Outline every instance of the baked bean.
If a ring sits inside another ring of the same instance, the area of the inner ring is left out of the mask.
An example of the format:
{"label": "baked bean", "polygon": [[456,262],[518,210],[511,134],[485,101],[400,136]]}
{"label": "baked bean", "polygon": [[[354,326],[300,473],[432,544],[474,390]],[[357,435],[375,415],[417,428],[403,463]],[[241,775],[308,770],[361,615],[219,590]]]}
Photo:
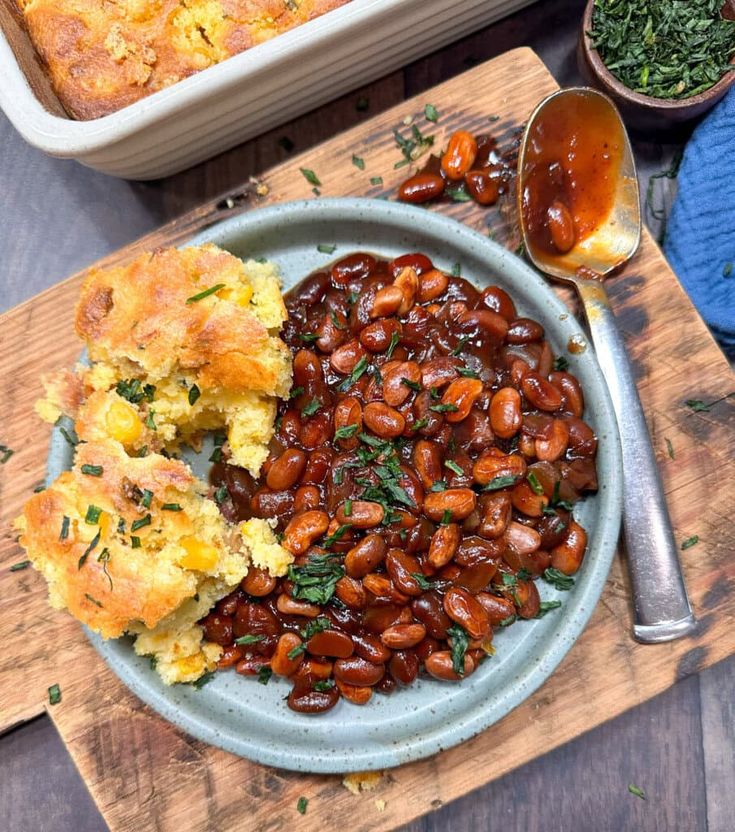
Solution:
{"label": "baked bean", "polygon": [[480,592],[475,597],[478,602],[482,605],[492,626],[497,626],[515,614],[515,605],[511,600],[485,592]]}
{"label": "baked bean", "polygon": [[361,610],[365,608],[368,602],[366,592],[361,582],[349,576],[345,575],[337,581],[335,588],[335,595],[344,605],[351,609]]}
{"label": "baked bean", "polygon": [[576,236],[574,222],[571,213],[566,205],[556,198],[548,208],[546,225],[549,230],[554,247],[561,253],[566,253],[572,249],[576,240]]}
{"label": "baked bean", "polygon": [[[496,561],[502,553],[506,543],[502,539],[494,540],[487,540],[479,536],[469,535],[462,539],[455,554],[455,565],[470,566],[487,561]],[[458,578],[459,573],[452,577],[452,581]]]}
{"label": "baked bean", "polygon": [[449,180],[461,180],[472,167],[477,153],[477,142],[473,135],[466,131],[460,130],[454,132],[450,137],[447,147],[441,158],[441,170]]}
{"label": "baked bean", "polygon": [[591,428],[584,422],[580,419],[571,417],[565,417],[565,421],[568,431],[568,448],[571,454],[580,457],[593,457],[597,449],[597,440]]}
{"label": "baked bean", "polygon": [[321,632],[315,633],[309,640],[306,645],[307,651],[313,655],[340,658],[347,658],[352,655],[354,650],[352,641],[348,635],[337,630],[332,629],[328,629]]}
{"label": "baked bean", "polygon": [[293,364],[293,370],[294,386],[308,387],[316,381],[323,381],[323,375],[322,366],[318,356],[313,351],[306,349],[301,349],[294,355]]}
{"label": "baked bean", "polygon": [[492,539],[500,538],[506,530],[511,518],[512,506],[510,495],[506,493],[495,493],[487,496],[483,504],[484,510],[480,524],[477,531],[481,537]]}
{"label": "baked bean", "polygon": [[321,501],[321,496],[317,487],[312,485],[306,485],[298,488],[294,495],[293,508],[296,513],[317,509]]}
{"label": "baked bean", "polygon": [[351,504],[349,514],[346,513],[346,507],[344,503],[337,509],[335,517],[339,525],[348,524],[355,528],[362,529],[372,528],[379,525],[383,521],[384,515],[384,509],[382,505],[374,502],[358,500],[354,500]]}
{"label": "baked bean", "polygon": [[386,557],[385,565],[392,581],[399,591],[409,596],[416,596],[421,594],[421,587],[415,575],[422,575],[421,567],[416,558],[399,549],[395,548],[389,550]]}
{"label": "baked bean", "polygon": [[442,460],[441,448],[435,443],[428,440],[421,439],[415,443],[413,451],[413,462],[414,468],[419,477],[424,488],[428,490],[433,486],[433,484],[442,478]]}
{"label": "baked bean", "polygon": [[404,650],[414,646],[420,642],[426,635],[426,629],[423,624],[417,623],[411,624],[396,624],[386,629],[381,635],[381,640],[386,647],[396,650]]}
{"label": "baked bean", "polygon": [[456,523],[448,523],[450,524],[440,526],[435,532],[431,540],[428,557],[429,562],[434,568],[438,569],[450,562],[454,555],[458,547],[461,535],[460,528]]}
{"label": "baked bean", "polygon": [[475,670],[475,665],[474,661],[470,655],[465,654],[463,662],[463,671],[461,675],[456,673],[453,668],[453,661],[451,652],[447,650],[440,650],[432,653],[425,661],[425,667],[427,672],[435,678],[444,681],[458,681],[470,675]]}
{"label": "baked bean", "polygon": [[448,286],[449,280],[446,274],[436,269],[431,270],[420,275],[418,294],[418,299],[420,303],[427,303],[434,300],[444,294]]}
{"label": "baked bean", "polygon": [[462,362],[457,358],[449,356],[440,356],[432,359],[422,364],[421,369],[422,374],[421,379],[423,387],[427,389],[434,388],[440,389],[447,384],[457,378],[459,374],[457,368],[462,366]]}
{"label": "baked bean", "polygon": [[264,597],[270,594],[276,588],[277,579],[271,575],[266,569],[254,566],[250,566],[247,573],[241,582],[241,586],[244,592],[251,596],[258,597]]}
{"label": "baked bean", "polygon": [[317,485],[324,482],[330,469],[333,458],[333,454],[331,450],[325,449],[316,449],[311,452],[302,479],[302,484],[310,484]]}
{"label": "baked bean", "polygon": [[418,173],[403,182],[399,188],[398,195],[400,201],[417,204],[426,202],[441,196],[445,188],[445,181],[441,176],[429,173]]}
{"label": "baked bean", "polygon": [[459,422],[467,417],[474,403],[482,391],[483,385],[481,380],[470,378],[460,378],[451,382],[443,394],[441,401],[442,406],[454,408],[445,412],[445,419],[451,424]]}
{"label": "baked bean", "polygon": [[307,457],[304,451],[294,448],[288,448],[273,463],[267,472],[266,483],[272,490],[285,490],[289,489],[298,482],[306,467]]}
{"label": "baked bean", "polygon": [[294,674],[299,667],[303,660],[303,652],[299,652],[293,658],[289,658],[289,653],[302,646],[302,640],[296,633],[287,632],[280,636],[274,653],[270,661],[271,668],[274,673],[281,676],[288,677]]}
{"label": "baked bean", "polygon": [[386,404],[395,408],[402,404],[412,393],[416,385],[420,385],[422,376],[421,369],[417,363],[412,361],[393,362],[390,367],[383,370],[383,397]]}
{"label": "baked bean", "polygon": [[393,285],[380,288],[375,295],[370,311],[370,318],[379,318],[389,316],[395,314],[405,299],[400,287]]}
{"label": "baked bean", "polygon": [[459,325],[466,331],[473,331],[478,334],[482,334],[495,341],[501,344],[504,339],[508,330],[508,322],[499,314],[489,309],[482,308],[463,312],[458,318]]}
{"label": "baked bean", "polygon": [[530,371],[524,377],[521,383],[521,387],[524,395],[534,407],[546,411],[557,411],[561,406],[562,400],[560,391],[535,371]]}
{"label": "baked bean", "polygon": [[567,423],[559,419],[553,420],[552,436],[548,439],[535,439],[535,448],[536,456],[539,460],[553,462],[560,458],[565,452],[567,448],[569,439],[569,431]]}
{"label": "baked bean", "polygon": [[321,611],[318,605],[294,599],[285,593],[282,593],[277,600],[277,608],[279,612],[285,615],[297,615],[309,618],[314,618],[318,617]]}
{"label": "baked bean", "polygon": [[441,596],[434,589],[414,598],[411,602],[411,611],[414,617],[424,625],[429,635],[436,639],[446,639],[448,630],[452,623],[444,610]]}
{"label": "baked bean", "polygon": [[516,389],[511,387],[503,387],[494,394],[490,406],[490,421],[492,429],[497,436],[504,439],[508,439],[516,435],[520,429],[523,419],[520,395]]}
{"label": "baked bean", "polygon": [[347,552],[344,563],[347,575],[353,578],[361,578],[373,571],[383,562],[387,551],[386,544],[381,535],[372,533],[368,535]]}
{"label": "baked bean", "polygon": [[347,375],[351,373],[357,364],[365,355],[365,351],[360,343],[357,339],[352,339],[335,350],[330,357],[330,364],[335,371],[342,374]]}
{"label": "baked bean", "polygon": [[399,436],[403,433],[405,426],[405,419],[402,414],[395,409],[381,402],[371,402],[364,407],[363,417],[365,425],[374,433],[382,438],[395,438]]}
{"label": "baked bean", "polygon": [[361,430],[363,421],[362,407],[358,399],[351,395],[340,400],[334,408],[334,424],[335,436],[338,431],[348,431],[349,435],[336,439],[342,449],[349,450],[356,448],[360,444],[357,435]]}
{"label": "baked bean", "polygon": [[286,527],[282,544],[287,550],[297,555],[305,553],[312,544],[327,531],[329,524],[329,517],[325,512],[316,510],[304,512],[293,517]]}
{"label": "baked bean", "polygon": [[543,513],[543,509],[549,504],[549,498],[544,494],[537,494],[525,479],[514,486],[511,492],[511,500],[514,508],[518,511],[530,517],[540,517]]}
{"label": "baked bean", "polygon": [[499,185],[498,180],[490,175],[486,171],[478,170],[470,170],[465,176],[465,182],[468,191],[475,201],[481,205],[486,206],[495,204],[499,197]]}
{"label": "baked bean", "polygon": [[363,347],[373,353],[380,353],[385,351],[389,348],[392,338],[396,335],[400,336],[402,329],[401,323],[397,320],[393,318],[382,318],[369,324],[360,332],[359,341]]}
{"label": "baked bean", "polygon": [[424,512],[429,519],[436,521],[442,521],[447,513],[449,520],[464,520],[475,508],[477,499],[474,491],[468,488],[453,488],[440,492],[434,492],[426,494],[424,502]]}
{"label": "baked bean", "polygon": [[223,646],[228,644],[232,641],[233,633],[233,619],[229,616],[224,616],[217,613],[211,613],[203,620],[202,625],[204,632],[204,636],[206,640]]}
{"label": "baked bean", "polygon": [[529,619],[533,618],[538,614],[540,607],[540,597],[536,584],[532,581],[517,581],[515,588],[515,594],[519,604],[517,612],[518,616],[524,619]]}
{"label": "baked bean", "polygon": [[522,317],[514,319],[510,324],[506,337],[508,344],[525,344],[542,340],[544,336],[544,329],[537,321]]}
{"label": "baked bean", "polygon": [[332,280],[337,286],[345,286],[349,283],[355,280],[361,280],[367,277],[370,273],[374,271],[377,264],[375,258],[369,254],[361,253],[356,253],[347,256],[338,261],[332,266],[330,271]]}
{"label": "baked bean", "polygon": [[242,648],[236,645],[229,645],[224,647],[216,665],[218,670],[226,669],[234,666],[242,659],[243,653]]}
{"label": "baked bean", "polygon": [[483,290],[481,297],[483,305],[502,316],[509,324],[517,318],[517,313],[515,305],[509,295],[502,288],[495,286],[490,286]]}
{"label": "baked bean", "polygon": [[402,294],[402,301],[397,310],[399,315],[406,315],[413,305],[418,290],[419,284],[418,276],[412,267],[406,267],[395,277],[393,285],[399,288]]}
{"label": "baked bean", "polygon": [[339,659],[334,663],[334,675],[337,680],[356,686],[373,686],[381,679],[385,671],[384,665],[372,663],[357,656],[352,657]]}
{"label": "baked bean", "polygon": [[361,706],[367,704],[373,694],[373,688],[365,686],[357,686],[348,684],[340,680],[336,680],[336,685],[343,697],[354,704]]}
{"label": "baked bean", "polygon": [[420,666],[418,657],[416,653],[410,650],[401,649],[394,653],[389,662],[388,668],[393,678],[400,684],[405,685],[409,685],[417,678]]}
{"label": "baked bean", "polygon": [[245,635],[258,635],[268,638],[277,636],[279,631],[278,621],[272,611],[262,604],[246,602],[238,606],[234,620],[232,633],[235,638],[239,638]]}
{"label": "baked bean", "polygon": [[306,423],[302,425],[299,437],[300,443],[308,450],[313,450],[324,445],[332,433],[332,415],[327,409],[310,417]]}
{"label": "baked bean", "polygon": [[428,256],[418,252],[414,252],[398,256],[392,260],[387,265],[388,272],[394,279],[404,268],[409,267],[413,268],[417,275],[421,275],[426,272],[430,271],[434,268],[432,262]]}
{"label": "baked bean", "polygon": [[466,590],[474,595],[487,588],[487,587],[497,571],[497,565],[493,562],[484,561],[465,568],[455,580],[455,585]]}
{"label": "baked bean", "polygon": [[295,711],[305,713],[321,713],[330,710],[339,701],[340,693],[336,685],[326,689],[317,690],[308,682],[298,682],[292,689],[287,698],[288,707]]}
{"label": "baked bean", "polygon": [[269,661],[261,657],[245,656],[236,663],[235,668],[237,674],[249,676],[256,675],[265,667],[269,667]]}
{"label": "baked bean", "polygon": [[383,574],[374,573],[370,573],[363,578],[363,587],[374,596],[376,604],[390,604],[397,603],[402,605],[407,603],[409,597],[401,592],[394,584],[390,578]]}
{"label": "baked bean", "polygon": [[511,521],[508,525],[505,534],[505,540],[508,547],[517,554],[528,554],[533,552],[540,548],[541,544],[541,537],[537,530],[524,524],[519,523],[515,521]]}
{"label": "baked bean", "polygon": [[584,399],[581,387],[575,376],[565,372],[556,371],[549,374],[549,382],[560,391],[562,400],[561,409],[566,413],[579,419],[581,419],[584,409]]}
{"label": "baked bean", "polygon": [[491,448],[481,454],[473,466],[473,478],[480,485],[486,486],[495,480],[511,478],[516,481],[526,475],[527,465],[524,459],[518,454],[506,454],[496,448]]}
{"label": "baked bean", "polygon": [[443,603],[445,611],[450,618],[464,628],[472,638],[481,639],[487,635],[489,626],[488,619],[483,607],[467,590],[460,587],[452,587],[445,594]]}
{"label": "baked bean", "polygon": [[587,533],[576,521],[572,520],[568,524],[563,541],[551,549],[552,566],[567,575],[572,575],[578,571],[585,553],[587,542]]}

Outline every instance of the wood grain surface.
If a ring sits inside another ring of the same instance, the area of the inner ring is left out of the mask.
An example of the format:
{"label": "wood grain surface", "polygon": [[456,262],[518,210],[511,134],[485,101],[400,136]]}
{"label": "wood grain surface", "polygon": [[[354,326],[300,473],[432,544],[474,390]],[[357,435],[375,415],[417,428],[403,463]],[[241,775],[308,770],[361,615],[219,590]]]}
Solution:
{"label": "wood grain surface", "polygon": [[[646,648],[631,641],[627,580],[620,560],[615,563],[606,592],[587,630],[548,683],[506,719],[463,746],[426,761],[390,771],[377,791],[355,799],[332,777],[304,777],[261,767],[199,743],[159,719],[131,695],[99,660],[73,621],[47,608],[43,581],[31,571],[9,572],[8,566],[22,557],[8,523],[43,475],[47,436],[31,413],[40,389],[38,374],[72,363],[80,349],[72,334],[71,317],[79,276],[8,313],[0,322],[0,373],[6,397],[1,441],[16,451],[0,471],[2,526],[0,545],[0,596],[5,614],[0,619],[0,730],[42,712],[51,680],[61,684],[64,701],[49,712],[112,830],[285,828],[295,821],[305,830],[340,823],[359,830],[392,828],[446,803],[670,687],[673,682],[735,652],[731,622],[735,603],[730,597],[735,568],[727,558],[732,549],[735,400],[728,397],[735,387],[730,369],[648,235],[640,253],[609,289],[638,372],[639,386],[658,453],[678,540],[697,534],[701,542],[682,553],[688,586],[701,626],[694,639]],[[268,195],[253,195],[253,185],[235,189],[228,202],[217,199],[190,218],[177,221],[143,241],[142,248],[181,241],[194,229],[260,202],[310,196],[310,186],[298,173],[299,166],[314,169],[323,181],[322,194],[389,194],[404,171],[392,171],[398,156],[390,131],[408,116],[419,117],[427,101],[438,107],[437,144],[460,122],[478,131],[492,114],[501,118],[493,127],[508,141],[538,99],[556,84],[529,50],[516,50],[401,105],[262,176]],[[482,229],[489,220],[496,237],[505,238],[505,226],[498,212],[481,213],[471,205],[450,205],[439,209]],[[713,403],[708,412],[694,413],[683,404],[690,397]],[[311,799],[306,817],[296,815],[295,803],[301,794]],[[731,771],[730,760],[713,761],[724,779]],[[366,159],[364,173],[350,164],[353,152]],[[384,176],[384,193],[368,183],[372,175]],[[384,813],[376,808],[374,798],[387,801]],[[133,256],[131,247],[112,258]],[[674,458],[668,456],[666,438],[672,443]],[[465,91],[476,91],[471,103]]]}

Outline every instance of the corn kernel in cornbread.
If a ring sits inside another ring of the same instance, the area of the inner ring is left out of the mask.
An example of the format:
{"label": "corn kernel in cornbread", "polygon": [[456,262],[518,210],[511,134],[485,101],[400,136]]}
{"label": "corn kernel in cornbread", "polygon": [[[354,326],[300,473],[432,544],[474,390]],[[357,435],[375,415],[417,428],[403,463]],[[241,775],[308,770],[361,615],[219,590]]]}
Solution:
{"label": "corn kernel in cornbread", "polygon": [[[153,454],[140,458],[128,457],[120,444],[109,440],[87,442],[78,446],[74,469],[62,474],[48,489],[31,497],[20,520],[21,542],[34,566],[43,573],[49,584],[50,603],[57,609],[66,608],[77,618],[105,637],[118,637],[137,623],[151,629],[198,592],[203,581],[216,580],[223,595],[246,575],[248,554],[237,531],[227,525],[213,502],[203,496],[204,489],[184,463]],[[191,541],[196,541],[199,557],[194,559]]]}

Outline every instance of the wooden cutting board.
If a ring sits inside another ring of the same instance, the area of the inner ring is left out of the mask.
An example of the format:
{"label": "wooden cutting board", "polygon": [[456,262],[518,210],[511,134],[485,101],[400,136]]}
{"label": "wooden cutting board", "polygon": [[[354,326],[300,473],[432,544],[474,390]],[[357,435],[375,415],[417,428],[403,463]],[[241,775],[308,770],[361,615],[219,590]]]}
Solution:
{"label": "wooden cutting board", "polygon": [[[681,677],[700,670],[735,652],[734,542],[735,490],[735,381],[729,367],[650,236],[646,232],[639,254],[609,287],[635,367],[679,542],[698,534],[699,542],[681,552],[687,583],[701,627],[695,637],[669,644],[642,647],[632,640],[628,581],[621,556],[614,564],[608,585],[586,631],[547,683],[506,718],[471,741],[428,760],[389,771],[375,791],[352,796],[335,776],[302,776],[260,766],[203,744],[169,725],[133,696],[100,660],[73,619],[48,608],[44,581],[31,570],[9,571],[23,557],[10,524],[34,487],[43,479],[49,431],[33,413],[33,402],[41,395],[40,374],[73,364],[80,350],[71,325],[80,274],[0,317],[0,374],[3,403],[0,443],[15,451],[0,469],[0,732],[47,709],[112,832],[250,830],[347,828],[351,830],[389,830],[460,796],[662,692]],[[408,131],[409,118],[442,146],[451,130],[463,125],[476,133],[489,130],[509,145],[536,102],[557,86],[533,52],[522,48],[501,56],[392,109],[271,171],[103,260],[118,263],[152,247],[182,243],[195,232],[233,214],[275,201],[312,196],[312,188],[298,168],[312,169],[322,182],[321,194],[392,197],[407,168],[393,169],[400,157],[391,130]],[[500,211],[466,203],[434,207],[514,246]],[[61,704],[48,706],[47,688],[57,682],[62,690]],[[436,106],[441,118],[435,126],[422,116],[426,103]],[[684,403],[697,398],[711,407],[695,413]],[[295,809],[300,795],[310,800],[304,818]],[[353,153],[366,161],[362,171],[352,162]],[[383,185],[369,180],[382,175]]]}

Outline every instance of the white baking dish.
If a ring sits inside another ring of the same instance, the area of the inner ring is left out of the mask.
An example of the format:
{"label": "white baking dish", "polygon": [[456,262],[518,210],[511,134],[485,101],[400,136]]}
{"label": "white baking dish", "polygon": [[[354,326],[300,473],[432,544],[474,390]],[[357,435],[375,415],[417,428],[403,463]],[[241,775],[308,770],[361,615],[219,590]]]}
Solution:
{"label": "white baking dish", "polygon": [[8,0],[0,1],[0,105],[19,132],[32,145],[52,155],[75,160],[116,177],[151,179],[171,174],[214,155],[366,83],[523,6],[533,0],[356,0],[105,117],[79,122],[66,117],[41,70],[16,16],[9,13]]}

